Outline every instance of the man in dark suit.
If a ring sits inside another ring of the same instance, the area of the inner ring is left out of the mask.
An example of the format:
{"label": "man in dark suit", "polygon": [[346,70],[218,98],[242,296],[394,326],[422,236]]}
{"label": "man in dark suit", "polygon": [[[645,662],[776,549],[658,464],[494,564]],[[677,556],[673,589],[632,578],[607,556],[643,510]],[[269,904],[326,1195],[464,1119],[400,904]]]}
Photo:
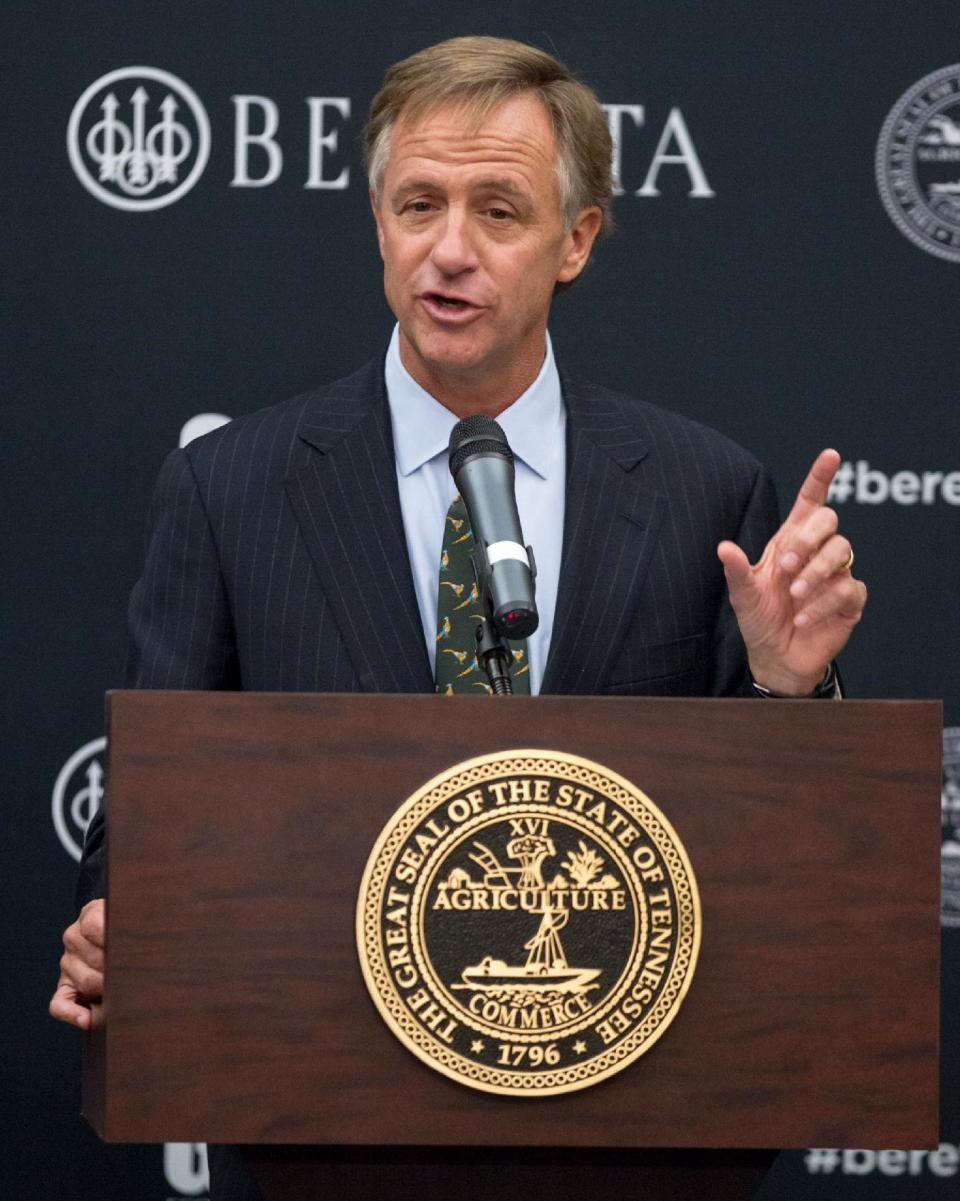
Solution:
{"label": "man in dark suit", "polygon": [[[863,610],[866,589],[850,575],[852,551],[824,500],[839,457],[831,450],[819,455],[786,522],[778,528],[771,482],[752,457],[715,432],[652,406],[558,376],[546,330],[553,293],[576,280],[610,217],[610,139],[597,98],[551,57],[518,43],[476,37],[443,43],[392,67],[372,107],[365,148],[387,297],[399,323],[387,358],[338,383],[231,424],[170,457],[163,469],[152,509],[146,568],[132,598],[128,687],[349,691],[432,691],[439,533],[453,486],[425,428],[478,412],[509,422],[538,414],[517,455],[530,474],[520,504],[525,531],[563,528],[555,557],[545,554],[537,584],[547,632],[530,654],[534,691],[593,694],[835,696],[831,664]],[[97,818],[88,835],[80,886],[81,916],[68,930],[52,1014],[84,1028],[103,984],[102,820]]]}

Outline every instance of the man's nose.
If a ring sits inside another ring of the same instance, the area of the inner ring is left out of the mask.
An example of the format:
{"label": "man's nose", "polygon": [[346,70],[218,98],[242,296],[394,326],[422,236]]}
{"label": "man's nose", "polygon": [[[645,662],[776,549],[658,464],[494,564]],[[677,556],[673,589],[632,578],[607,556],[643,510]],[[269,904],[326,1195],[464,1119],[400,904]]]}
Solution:
{"label": "man's nose", "polygon": [[450,208],[438,225],[435,239],[431,252],[431,261],[444,275],[451,276],[475,269],[478,264],[478,258],[466,214]]}

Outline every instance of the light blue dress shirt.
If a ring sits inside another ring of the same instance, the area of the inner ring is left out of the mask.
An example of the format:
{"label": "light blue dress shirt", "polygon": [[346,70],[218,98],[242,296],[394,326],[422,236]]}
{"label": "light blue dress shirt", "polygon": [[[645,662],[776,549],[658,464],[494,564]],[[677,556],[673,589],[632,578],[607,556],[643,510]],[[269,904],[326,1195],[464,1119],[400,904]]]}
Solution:
{"label": "light blue dress shirt", "polygon": [[[554,619],[561,558],[565,499],[565,414],[559,380],[550,340],[547,334],[544,361],[537,378],[526,391],[497,418],[515,455],[517,504],[525,543],[532,546],[537,564],[536,595],[540,627],[528,641],[531,694],[539,693],[547,660]],[[447,462],[449,435],[458,418],[429,394],[411,377],[400,360],[398,326],[395,330],[385,360],[385,376],[393,433],[399,496],[407,546],[431,669],[435,662],[439,567],[445,519],[456,490]]]}

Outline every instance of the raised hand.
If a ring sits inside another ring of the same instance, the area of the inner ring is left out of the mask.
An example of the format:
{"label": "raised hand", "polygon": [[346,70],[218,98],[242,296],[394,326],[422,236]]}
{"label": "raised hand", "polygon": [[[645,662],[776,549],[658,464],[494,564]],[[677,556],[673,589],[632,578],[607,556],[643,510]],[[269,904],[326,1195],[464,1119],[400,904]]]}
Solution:
{"label": "raised hand", "polygon": [[721,542],[716,553],[723,564],[730,598],[747,650],[751,672],[756,682],[774,692],[800,696],[811,693],[823,679],[828,665],[846,643],[855,624],[860,620],[868,594],[864,584],[852,576],[853,551],[848,540],[838,532],[838,514],[826,505],[829,487],[841,459],[835,450],[823,450],[816,459],[786,520],[765,548],[757,564],[751,565],[743,551],[732,541]]}

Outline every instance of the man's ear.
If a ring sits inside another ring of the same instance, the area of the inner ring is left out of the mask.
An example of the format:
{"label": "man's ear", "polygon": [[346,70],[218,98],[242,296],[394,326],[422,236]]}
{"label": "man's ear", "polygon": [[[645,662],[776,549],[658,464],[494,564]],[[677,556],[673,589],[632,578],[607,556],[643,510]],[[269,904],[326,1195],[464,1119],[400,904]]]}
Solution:
{"label": "man's ear", "polygon": [[368,193],[371,207],[376,225],[377,235],[381,258],[384,258],[384,237],[379,208],[375,195],[372,189]]}
{"label": "man's ear", "polygon": [[567,250],[557,276],[557,283],[570,283],[580,275],[588,260],[593,246],[602,224],[602,214],[599,207],[592,206],[581,211],[571,229],[566,235]]}

